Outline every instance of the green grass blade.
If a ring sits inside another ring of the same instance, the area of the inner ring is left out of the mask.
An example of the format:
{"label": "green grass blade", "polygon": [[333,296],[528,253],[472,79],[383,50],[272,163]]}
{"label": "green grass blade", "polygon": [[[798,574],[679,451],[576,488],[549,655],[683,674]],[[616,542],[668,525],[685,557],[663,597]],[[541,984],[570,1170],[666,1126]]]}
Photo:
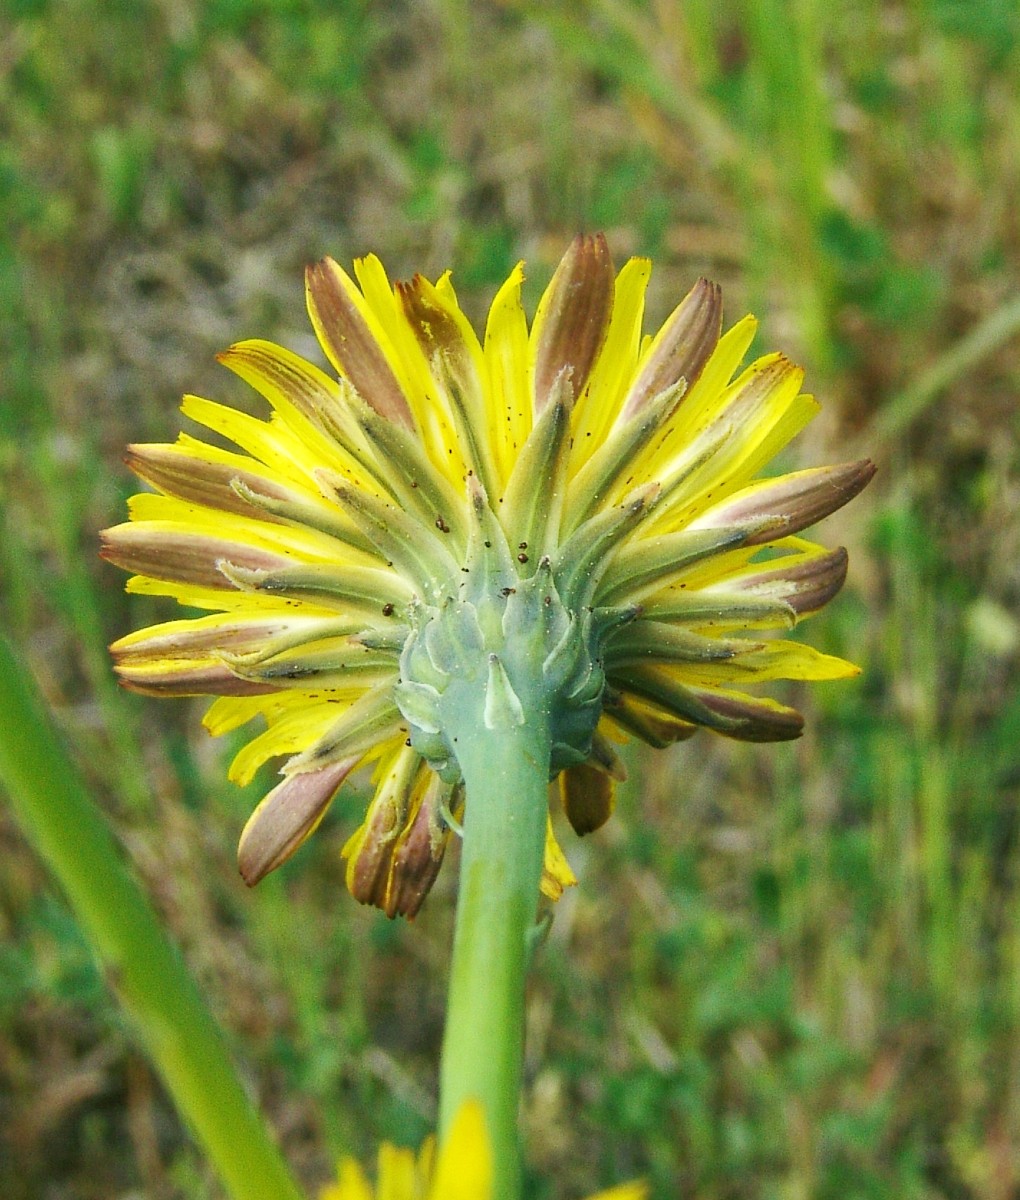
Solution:
{"label": "green grass blade", "polygon": [[214,1164],[234,1200],[299,1200],[301,1193],[241,1085],[219,1031],[176,949],[172,946],[57,735],[41,695],[5,635],[0,632],[0,780],[27,835],[63,887],[78,920],[182,1114]]}

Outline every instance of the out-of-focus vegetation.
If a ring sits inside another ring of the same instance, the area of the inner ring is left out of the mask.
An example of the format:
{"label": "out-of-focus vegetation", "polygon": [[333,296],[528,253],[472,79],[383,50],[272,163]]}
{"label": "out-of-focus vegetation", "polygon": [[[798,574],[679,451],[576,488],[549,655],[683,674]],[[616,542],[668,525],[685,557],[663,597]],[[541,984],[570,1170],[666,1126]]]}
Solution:
{"label": "out-of-focus vegetation", "polygon": [[[96,529],[120,519],[132,484],[119,462],[125,442],[174,438],[182,390],[252,403],[212,361],[214,351],[245,336],[266,336],[312,354],[299,274],[306,260],[378,252],[396,276],[454,268],[460,298],[478,316],[515,260],[527,257],[532,300],[577,228],[606,228],[616,256],[654,255],[650,316],[660,320],[699,272],[723,282],[731,320],[751,307],[762,317],[762,342],[803,361],[826,410],[790,461],[876,456],[881,478],[820,536],[852,548],[850,584],[804,637],[863,664],[860,682],[812,689],[806,736],[791,747],[743,747],[704,735],[666,755],[631,754],[632,776],[611,826],[582,843],[564,839],[582,884],[561,904],[533,981],[529,1035],[529,1200],[558,1200],[643,1173],[659,1200],[1008,1199],[1020,1194],[1020,564],[1020,355],[1020,12],[1012,0],[851,0],[847,3],[678,0],[506,3],[291,0],[6,0],[0,49],[0,583],[2,617],[41,681],[83,768],[222,1021],[290,1159],[310,1187],[324,1180],[338,1151],[366,1155],[380,1137],[415,1143],[431,1124],[455,873],[448,871],[414,927],[359,909],[343,892],[339,852],[363,801],[341,796],[321,833],[282,871],[248,894],[232,866],[236,837],[261,783],[245,794],[223,781],[224,748],[201,733],[200,706],[151,702],[117,691],[104,645],[125,630],[170,614],[162,602],[123,595],[121,578],[96,560]],[[8,1200],[198,1199],[221,1195],[151,1073],[45,871],[0,809],[0,1193]]]}

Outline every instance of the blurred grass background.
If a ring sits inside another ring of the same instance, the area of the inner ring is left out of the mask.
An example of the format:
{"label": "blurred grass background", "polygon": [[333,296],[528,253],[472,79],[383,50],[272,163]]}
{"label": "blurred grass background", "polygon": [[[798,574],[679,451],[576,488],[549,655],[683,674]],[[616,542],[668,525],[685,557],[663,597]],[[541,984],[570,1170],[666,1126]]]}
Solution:
{"label": "blurred grass background", "polygon": [[[606,0],[468,4],[465,0],[2,0],[0,14],[0,603],[92,785],[221,1020],[294,1165],[310,1188],[325,1180],[340,1151],[367,1157],[380,1137],[415,1144],[431,1125],[455,874],[448,869],[416,925],[392,924],[345,896],[338,854],[363,800],[345,796],[297,860],[249,894],[233,868],[235,840],[254,799],[223,781],[227,748],[204,737],[200,704],[154,702],[117,691],[104,646],[123,631],[171,615],[162,602],[122,594],[122,577],[96,559],[96,529],[119,520],[132,484],[119,462],[126,441],[173,440],[183,390],[251,403],[212,360],[217,348],[258,335],[313,354],[300,288],[305,261],[378,252],[396,277],[454,267],[460,299],[477,319],[516,259],[527,257],[532,303],[575,230],[605,228],[616,256],[653,255],[649,318],[658,323],[700,272],[722,282],[731,322],[751,308],[762,318],[761,344],[803,361],[826,410],[789,457],[789,465],[873,454],[882,475],[820,538],[852,549],[849,586],[804,637],[863,664],[860,681],[811,690],[807,734],[793,746],[747,747],[704,736],[667,754],[635,754],[616,820],[584,843],[564,842],[582,883],[560,906],[532,986],[529,1037],[529,1200],[564,1200],[640,1173],[660,1200],[1012,1199],[1020,1195],[1020,624],[1020,483],[1016,399],[1020,382],[1020,11],[1013,0],[738,0]],[[0,807],[0,1193],[8,1200],[203,1200],[221,1195],[138,1051],[57,890]]]}

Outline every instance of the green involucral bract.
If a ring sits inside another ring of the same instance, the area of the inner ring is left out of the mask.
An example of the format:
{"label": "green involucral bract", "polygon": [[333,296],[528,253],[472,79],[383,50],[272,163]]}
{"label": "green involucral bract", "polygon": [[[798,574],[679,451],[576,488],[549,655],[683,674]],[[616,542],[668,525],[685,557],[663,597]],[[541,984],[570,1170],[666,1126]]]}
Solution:
{"label": "green involucral bract", "polygon": [[471,713],[490,730],[522,725],[524,710],[547,716],[552,740],[551,778],[570,765],[587,761],[600,715],[604,681],[592,610],[576,616],[564,607],[548,560],[543,560],[537,572],[528,578],[509,581],[495,594],[446,599],[437,606],[419,606],[411,611],[413,630],[401,656],[401,678],[396,687],[397,704],[410,724],[412,745],[448,783],[460,782],[458,752],[447,731],[464,728]]}

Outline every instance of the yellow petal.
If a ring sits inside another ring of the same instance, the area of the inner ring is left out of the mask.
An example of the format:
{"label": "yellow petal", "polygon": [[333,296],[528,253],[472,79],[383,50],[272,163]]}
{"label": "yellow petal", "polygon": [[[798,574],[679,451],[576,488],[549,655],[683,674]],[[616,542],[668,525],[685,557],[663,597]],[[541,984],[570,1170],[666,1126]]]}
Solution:
{"label": "yellow petal", "polygon": [[[742,546],[694,563],[676,575],[677,587],[692,591],[717,585],[722,586],[746,573],[756,573],[760,569],[803,561],[827,553],[824,547],[793,535],[778,539],[765,545]],[[762,558],[763,552],[769,552],[768,564],[755,564],[754,560]],[[644,603],[650,607],[654,601],[650,596]],[[657,602],[661,594],[656,593],[653,599]],[[663,597],[671,589],[667,589],[662,593]]]}
{"label": "yellow petal", "polygon": [[[129,501],[129,511],[132,522],[137,526],[144,522],[159,523],[161,535],[201,533],[213,537],[218,536],[310,562],[349,563],[378,565],[378,559],[366,553],[359,552],[342,541],[307,525],[285,524],[199,505],[171,496],[147,492],[134,495]],[[340,521],[345,519],[342,512],[335,510]]]}
{"label": "yellow petal", "polygon": [[333,259],[327,257],[306,269],[306,298],[309,315],[321,346],[338,372],[349,380],[363,400],[388,419],[409,428],[413,427],[413,419],[401,384],[394,371],[384,326],[380,325],[351,278]]}
{"label": "yellow petal", "polygon": [[[720,395],[728,386],[737,368],[747,352],[759,325],[754,317],[746,316],[722,336],[696,382],[685,394],[682,411],[678,416],[678,435],[682,438],[689,438],[692,432],[707,423],[719,401]],[[650,352],[650,347],[642,355],[642,363]]]}
{"label": "yellow petal", "polygon": [[[124,589],[131,594],[172,597],[186,607],[235,613],[239,612],[287,615],[294,612],[294,600],[270,593],[223,590],[177,581],[161,580],[142,575],[135,575],[128,579]],[[327,617],[336,615],[336,609],[302,600],[301,615]]]}
{"label": "yellow petal", "polygon": [[860,668],[844,659],[824,654],[808,645],[784,640],[768,642],[749,652],[721,662],[708,664],[670,665],[667,669],[680,681],[697,685],[712,686],[716,684],[740,686],[783,679],[810,681],[823,681],[852,678],[860,674]]}
{"label": "yellow petal", "polygon": [[567,887],[575,886],[578,882],[554,834],[551,818],[547,817],[545,846],[543,868],[540,884],[542,894],[554,901],[559,900]]}
{"label": "yellow petal", "polygon": [[762,437],[754,451],[746,457],[733,481],[733,486],[739,486],[752,477],[794,439],[819,413],[820,406],[814,397],[808,394],[799,394],[793,400],[785,412],[781,414],[767,434]]}
{"label": "yellow petal", "polygon": [[419,275],[411,281],[397,284],[397,292],[407,321],[429,366],[436,394],[449,414],[455,433],[454,458],[478,474],[488,492],[495,494],[496,488],[490,432],[483,390],[486,373],[482,351],[473,329],[452,298],[452,288],[444,294]]}
{"label": "yellow petal", "polygon": [[686,407],[681,403],[675,422],[658,453],[656,466],[664,487],[654,528],[660,533],[683,527],[693,517],[745,483],[760,458],[760,447],[796,404],[803,371],[781,355],[769,355],[755,361],[709,408],[705,423],[682,442],[680,432]]}
{"label": "yellow petal", "polygon": [[411,1149],[400,1148],[384,1143],[379,1150],[376,1200],[416,1200],[420,1177],[418,1171],[414,1153]]}
{"label": "yellow petal", "polygon": [[763,658],[769,678],[811,681],[824,681],[853,678],[861,674],[861,667],[837,656],[825,654],[808,645],[789,641],[769,642],[765,649],[759,652]]}
{"label": "yellow petal", "polygon": [[363,445],[357,426],[345,399],[352,389],[345,381],[342,385],[299,356],[275,344],[257,339],[251,339],[236,344],[217,356],[218,360],[260,393],[270,404],[282,423],[304,449],[303,457],[341,471],[364,486],[372,485],[356,454]]}
{"label": "yellow petal", "polygon": [[683,382],[686,390],[694,385],[718,344],[721,329],[722,313],[721,287],[701,277],[675,309],[653,340],[630,389],[621,414],[625,418],[636,413],[657,396]]}
{"label": "yellow petal", "polygon": [[228,773],[230,779],[242,787],[251,782],[259,768],[271,758],[294,754],[312,747],[326,731],[351,705],[351,700],[315,701],[305,695],[305,703],[275,718],[269,728],[242,748],[232,761]]}
{"label": "yellow petal", "polygon": [[278,711],[307,705],[309,696],[294,692],[274,692],[263,696],[239,697],[221,697],[211,704],[203,718],[203,725],[211,736],[220,736],[240,727],[260,715],[268,719]]}
{"label": "yellow petal", "polygon": [[579,469],[592,451],[602,444],[619,412],[627,389],[633,377],[640,345],[645,293],[651,270],[651,261],[645,258],[631,258],[616,277],[611,320],[603,350],[592,372],[588,388],[576,406],[574,417],[574,439],[575,445],[574,474]]}
{"label": "yellow petal", "polygon": [[428,1200],[490,1200],[493,1186],[493,1167],[489,1136],[482,1107],[477,1101],[467,1101],[457,1112],[447,1138],[440,1148],[434,1176],[428,1194]]}
{"label": "yellow petal", "polygon": [[646,1200],[649,1195],[649,1189],[647,1184],[641,1181],[635,1181],[602,1191],[587,1198],[587,1200]]}
{"label": "yellow petal", "polygon": [[463,484],[464,468],[453,424],[441,391],[436,388],[429,364],[378,259],[374,255],[355,261],[355,273],[363,290],[366,302],[380,330],[384,328],[388,336],[388,353],[391,365],[400,379],[423,443],[435,466],[460,488]]}
{"label": "yellow petal", "polygon": [[519,262],[498,292],[491,305],[485,334],[484,353],[488,377],[486,390],[489,428],[491,430],[500,489],[505,487],[518,452],[527,439],[532,427],[532,413],[528,372],[528,336],[527,323],[521,299],[521,287],[524,277],[523,264]]}
{"label": "yellow petal", "polygon": [[373,1200],[372,1190],[361,1167],[354,1158],[344,1157],[338,1165],[338,1183],[330,1184],[320,1190],[319,1200]]}
{"label": "yellow petal", "polygon": [[184,415],[229,440],[263,464],[272,468],[284,477],[308,488],[315,488],[313,470],[317,465],[302,448],[301,442],[281,422],[267,422],[234,409],[189,393],[182,399],[181,410]]}
{"label": "yellow petal", "polygon": [[411,330],[404,319],[392,286],[378,257],[370,254],[354,261],[354,271],[370,316],[372,327],[384,348],[391,367],[399,380],[419,430],[423,433],[429,428],[427,421],[432,381]]}

